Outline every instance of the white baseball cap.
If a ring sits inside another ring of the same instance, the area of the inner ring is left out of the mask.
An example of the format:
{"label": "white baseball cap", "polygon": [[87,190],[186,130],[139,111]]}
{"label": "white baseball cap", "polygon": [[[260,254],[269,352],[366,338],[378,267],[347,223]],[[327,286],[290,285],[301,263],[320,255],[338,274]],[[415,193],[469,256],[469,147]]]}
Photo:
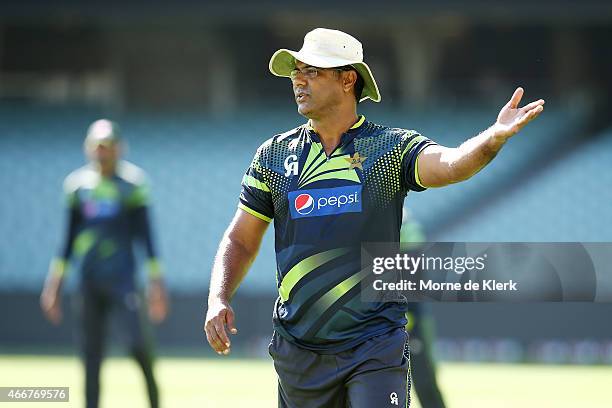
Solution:
{"label": "white baseball cap", "polygon": [[286,49],[280,49],[273,54],[269,63],[269,68],[272,74],[281,77],[289,77],[292,70],[296,69],[296,60],[318,68],[332,68],[350,65],[360,74],[364,81],[364,87],[360,96],[360,102],[369,99],[375,102],[380,102],[381,98],[376,82],[368,65],[363,62],[363,48],[361,43],[355,38],[348,34],[341,31],[323,28],[316,28],[305,35],[302,48],[298,51],[294,51]]}
{"label": "white baseball cap", "polygon": [[116,143],[120,141],[120,131],[118,126],[115,122],[105,119],[101,119],[94,122],[89,126],[85,140],[85,146],[88,148],[94,148],[100,145],[108,146]]}

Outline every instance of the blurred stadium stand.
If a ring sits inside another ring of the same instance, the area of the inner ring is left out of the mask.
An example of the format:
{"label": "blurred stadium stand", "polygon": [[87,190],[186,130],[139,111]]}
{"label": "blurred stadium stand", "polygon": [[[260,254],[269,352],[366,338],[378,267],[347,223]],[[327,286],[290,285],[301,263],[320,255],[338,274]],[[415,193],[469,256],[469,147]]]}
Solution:
{"label": "blurred stadium stand", "polygon": [[[240,119],[208,119],[192,114],[125,115],[120,124],[128,144],[127,157],[149,172],[153,187],[153,204],[158,238],[167,268],[170,287],[178,291],[203,293],[207,288],[209,268],[219,240],[234,212],[241,178],[258,145],[273,134],[273,128],[283,131],[301,123],[301,118],[296,113],[276,111],[241,112]],[[462,228],[455,232],[445,231],[440,240],[526,241],[541,240],[595,240],[610,239],[610,233],[596,226],[612,217],[599,204],[598,185],[605,185],[605,181],[590,177],[581,182],[587,169],[598,175],[606,175],[608,138],[589,143],[582,140],[572,142],[573,154],[535,179],[524,175],[535,165],[541,166],[560,141],[575,133],[579,120],[568,118],[564,112],[552,110],[515,139],[486,170],[466,183],[409,195],[406,201],[415,218],[429,229],[447,219],[460,219]],[[4,288],[37,290],[44,278],[48,259],[61,240],[63,221],[61,186],[66,174],[83,163],[81,144],[83,130],[94,116],[94,112],[55,109],[50,111],[32,110],[21,118],[10,111],[0,112],[4,137],[0,141],[4,158],[1,165],[0,183],[10,199],[2,201],[2,248],[14,248],[2,257],[0,275]],[[456,145],[474,133],[474,129],[484,129],[495,112],[486,108],[471,108],[404,115],[387,113],[380,118],[374,112],[372,120],[418,130],[445,145]],[[246,291],[269,293],[274,291],[274,260],[270,232],[262,252],[243,286]],[[467,223],[465,216],[474,205],[490,205],[498,195],[504,207],[493,206]],[[587,159],[591,153],[598,153],[599,160]],[[559,235],[559,225],[565,225],[564,235]],[[34,116],[37,121],[27,123]]]}
{"label": "blurred stadium stand", "polygon": [[594,141],[584,141],[573,144],[563,159],[553,163],[538,174],[523,180],[519,179],[514,180],[515,185],[509,191],[492,198],[486,208],[481,208],[477,215],[469,217],[460,217],[461,221],[441,234],[439,239],[443,241],[507,241],[528,242],[532,241],[547,242],[581,241],[588,242],[612,242],[612,215],[608,203],[612,203],[612,173],[609,168],[612,161],[612,129],[602,132]]}
{"label": "blurred stadium stand", "polygon": [[[492,198],[498,195],[505,197],[515,184],[522,184],[541,168],[550,164],[551,156],[561,149],[568,148],[568,145],[584,142],[584,137],[578,131],[585,121],[583,117],[569,117],[567,112],[547,106],[546,114],[516,137],[499,153],[498,158],[488,165],[486,170],[476,175],[466,183],[460,183],[439,189],[430,189],[426,192],[409,194],[405,205],[412,210],[413,217],[424,225],[427,232],[427,236],[434,240],[447,240],[443,234],[451,225],[464,219],[464,215],[473,212],[473,208],[488,204]],[[438,111],[428,117],[415,117],[414,122],[422,122],[424,127],[416,129],[444,146],[457,146],[479,129],[485,129],[495,114],[495,109],[480,107],[479,109],[444,112]],[[504,231],[499,229],[497,234],[485,239],[491,241],[504,241]],[[555,224],[549,224],[548,228],[553,229]],[[532,211],[540,211],[537,207]]]}

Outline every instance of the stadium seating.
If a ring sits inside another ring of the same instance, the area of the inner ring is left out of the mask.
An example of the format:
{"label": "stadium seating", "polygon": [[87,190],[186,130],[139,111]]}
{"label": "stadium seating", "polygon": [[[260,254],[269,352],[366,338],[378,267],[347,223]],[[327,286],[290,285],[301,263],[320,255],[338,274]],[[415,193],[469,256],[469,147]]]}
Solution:
{"label": "stadium seating", "polygon": [[477,214],[442,232],[439,239],[443,241],[512,241],[529,242],[533,241],[550,242],[612,242],[612,233],[608,227],[612,224],[612,215],[609,210],[609,206],[612,201],[612,173],[609,168],[612,161],[612,129],[608,129],[591,142],[576,146],[562,158],[529,180],[517,181],[517,187],[507,194],[500,194]]}
{"label": "stadium seating", "polygon": [[[290,108],[282,110],[246,111],[234,117],[209,117],[196,114],[132,113],[116,117],[128,142],[127,159],[146,169],[152,181],[154,227],[171,288],[179,291],[205,293],[210,267],[218,242],[235,210],[242,176],[259,144],[273,134],[301,124],[303,120]],[[600,225],[610,225],[610,217],[601,209],[603,200],[611,201],[610,177],[609,169],[612,133],[592,144],[576,147],[576,151],[530,180],[518,180],[517,175],[532,162],[545,159],[547,148],[554,145],[560,128],[566,129],[573,124],[562,111],[548,111],[540,120],[515,139],[485,171],[466,183],[407,196],[407,205],[426,228],[443,220],[460,217],[460,223],[442,232],[441,240],[610,240],[610,233]],[[64,219],[61,189],[63,179],[70,171],[84,163],[81,146],[85,130],[90,122],[102,116],[98,111],[85,109],[15,108],[1,107],[0,112],[0,186],[4,195],[0,203],[0,283],[2,287],[37,291],[41,287],[49,260],[60,245]],[[392,112],[376,109],[366,114],[376,122],[415,129],[445,145],[455,145],[489,125],[497,112],[488,108],[463,108],[411,113]],[[244,285],[246,291],[267,293],[275,290],[275,262],[270,228],[258,258]],[[476,217],[461,218],[469,206],[498,197]],[[500,194],[497,186],[517,184],[508,194]]]}
{"label": "stadium seating", "polygon": [[[479,203],[487,200],[489,196],[500,188],[521,182],[518,178],[535,163],[539,161],[546,162],[548,149],[558,143],[560,130],[566,131],[575,123],[564,117],[564,112],[551,110],[514,138],[505,146],[494,161],[489,164],[485,170],[477,174],[467,182],[452,185],[437,189],[433,188],[421,193],[412,193],[408,195],[405,205],[410,208],[415,219],[422,223],[426,231],[435,231],[444,230],[447,223]],[[409,119],[398,126],[413,128],[443,145],[452,147],[460,145],[463,141],[488,127],[496,116],[495,108],[483,109],[472,108],[455,111],[437,111],[435,115],[414,117],[414,126]]]}

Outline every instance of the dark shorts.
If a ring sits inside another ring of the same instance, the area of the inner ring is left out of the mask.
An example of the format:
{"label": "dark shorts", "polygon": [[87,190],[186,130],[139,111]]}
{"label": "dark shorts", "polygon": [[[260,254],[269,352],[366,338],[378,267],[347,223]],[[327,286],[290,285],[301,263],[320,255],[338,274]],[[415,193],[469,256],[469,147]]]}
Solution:
{"label": "dark shorts", "polygon": [[123,293],[111,293],[107,291],[93,288],[83,288],[79,293],[75,294],[73,303],[75,314],[80,318],[80,333],[77,333],[77,338],[84,347],[85,355],[97,355],[102,353],[110,328],[116,329],[121,341],[126,342],[131,352],[132,351],[151,347],[151,336],[149,324],[145,314],[146,310],[145,298],[142,293],[134,291]]}
{"label": "dark shorts", "polygon": [[407,334],[403,328],[397,328],[383,335],[374,337],[349,350],[334,354],[321,354],[301,348],[291,343],[275,332],[269,348],[278,376],[278,406],[284,408],[361,408],[408,407],[410,386],[409,375],[410,361]]}

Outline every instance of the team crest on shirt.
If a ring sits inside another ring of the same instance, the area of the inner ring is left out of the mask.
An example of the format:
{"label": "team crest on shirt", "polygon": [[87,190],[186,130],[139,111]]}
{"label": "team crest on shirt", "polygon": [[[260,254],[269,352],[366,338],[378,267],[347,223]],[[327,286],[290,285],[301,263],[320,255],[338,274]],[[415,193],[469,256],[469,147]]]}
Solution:
{"label": "team crest on shirt", "polygon": [[284,163],[285,171],[285,175],[286,177],[293,176],[297,176],[298,174],[298,159],[297,155],[293,154],[291,154],[285,159]]}
{"label": "team crest on shirt", "polygon": [[349,170],[352,169],[358,168],[363,171],[362,163],[363,164],[367,158],[367,156],[362,156],[357,152],[355,152],[353,156],[346,157],[344,158],[349,164]]}

